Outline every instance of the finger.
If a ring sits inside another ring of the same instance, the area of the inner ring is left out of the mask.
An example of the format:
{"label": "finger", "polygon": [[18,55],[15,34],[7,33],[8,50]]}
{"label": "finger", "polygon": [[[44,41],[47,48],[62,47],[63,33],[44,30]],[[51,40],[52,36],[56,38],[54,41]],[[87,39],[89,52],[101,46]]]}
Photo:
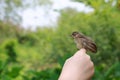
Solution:
{"label": "finger", "polygon": [[74,54],[74,57],[79,57],[84,54],[86,54],[86,50],[83,48],[81,49]]}

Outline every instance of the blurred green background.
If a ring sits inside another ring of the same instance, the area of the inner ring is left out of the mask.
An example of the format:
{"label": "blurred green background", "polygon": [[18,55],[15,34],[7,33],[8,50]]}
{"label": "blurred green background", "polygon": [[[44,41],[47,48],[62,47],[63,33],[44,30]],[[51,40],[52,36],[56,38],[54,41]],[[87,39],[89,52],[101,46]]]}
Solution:
{"label": "blurred green background", "polygon": [[[68,8],[65,9],[60,11],[61,15],[58,20],[56,26],[52,27],[47,26],[47,27],[38,28],[36,31],[26,30],[20,27],[20,25],[18,24],[17,25],[10,21],[10,19],[15,18],[16,23],[20,22],[21,19],[20,16],[13,14],[16,11],[13,9],[28,7],[21,4],[22,0],[5,0],[5,4],[7,4],[8,8],[3,9],[7,12],[5,14],[6,16],[4,20],[0,20],[0,80],[57,80],[61,71],[62,65],[63,65],[65,60],[71,56],[77,51],[76,46],[73,40],[70,36],[70,34],[74,31],[79,31],[92,38],[96,43],[98,47],[98,52],[95,54],[89,53],[90,56],[94,63],[95,67],[95,74],[92,80],[120,80],[120,1],[118,0],[72,0],[74,1],[81,2],[88,6],[92,7],[95,11],[89,13],[79,12],[74,9]],[[41,1],[40,5],[45,5],[51,3],[47,0],[39,0],[37,1]],[[11,12],[14,16],[10,17],[9,15]],[[14,7],[9,4],[13,3],[16,7]]]}

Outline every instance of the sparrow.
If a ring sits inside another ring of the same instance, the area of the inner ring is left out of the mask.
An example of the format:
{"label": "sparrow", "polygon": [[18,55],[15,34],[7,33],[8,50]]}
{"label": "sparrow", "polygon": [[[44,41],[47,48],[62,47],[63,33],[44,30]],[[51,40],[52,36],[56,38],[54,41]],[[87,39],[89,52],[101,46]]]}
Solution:
{"label": "sparrow", "polygon": [[83,34],[76,31],[72,33],[72,37],[73,37],[78,49],[79,49],[83,48],[87,50],[85,51],[91,51],[89,52],[96,53],[97,51],[97,47],[94,41],[93,41],[88,37]]}

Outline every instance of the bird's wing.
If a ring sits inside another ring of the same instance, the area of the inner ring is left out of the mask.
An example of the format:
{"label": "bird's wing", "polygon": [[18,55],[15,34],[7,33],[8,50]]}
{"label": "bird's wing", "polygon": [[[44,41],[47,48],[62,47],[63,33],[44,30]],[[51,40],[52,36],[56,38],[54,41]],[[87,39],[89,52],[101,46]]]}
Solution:
{"label": "bird's wing", "polygon": [[82,41],[82,45],[84,45],[83,48],[85,48],[85,49],[90,51],[94,53],[98,52],[97,51],[97,47],[95,43],[90,39],[86,38],[82,38],[81,41]]}

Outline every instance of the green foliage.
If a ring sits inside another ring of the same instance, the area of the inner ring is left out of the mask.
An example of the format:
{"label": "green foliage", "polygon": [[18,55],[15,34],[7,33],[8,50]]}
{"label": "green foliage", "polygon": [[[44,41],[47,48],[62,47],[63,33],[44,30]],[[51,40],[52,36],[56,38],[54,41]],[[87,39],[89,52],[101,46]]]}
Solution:
{"label": "green foliage", "polygon": [[16,61],[16,56],[17,56],[14,48],[15,44],[16,43],[12,40],[8,40],[10,41],[6,42],[5,47],[6,54],[10,57],[9,58],[8,60],[13,62]]}
{"label": "green foliage", "polygon": [[57,27],[51,28],[39,28],[34,32],[21,29],[19,26],[16,26],[10,23],[5,23],[1,21],[0,24],[0,45],[1,43],[0,50],[0,80],[56,80],[59,76],[62,66],[67,58],[68,58],[74,54],[77,50],[73,40],[70,35],[74,31],[79,31],[90,37],[96,42],[98,47],[98,51],[96,54],[88,53],[93,61],[95,66],[95,74],[93,78],[93,80],[119,80],[120,78],[120,49],[119,51],[120,45],[119,46],[120,40],[120,18],[119,11],[116,5],[114,6],[110,6],[111,3],[107,3],[102,0],[94,1],[87,0],[91,2],[90,6],[94,8],[94,12],[89,13],[77,12],[77,11],[73,9],[67,8],[66,9],[61,11],[61,15],[58,20],[58,24]]}

